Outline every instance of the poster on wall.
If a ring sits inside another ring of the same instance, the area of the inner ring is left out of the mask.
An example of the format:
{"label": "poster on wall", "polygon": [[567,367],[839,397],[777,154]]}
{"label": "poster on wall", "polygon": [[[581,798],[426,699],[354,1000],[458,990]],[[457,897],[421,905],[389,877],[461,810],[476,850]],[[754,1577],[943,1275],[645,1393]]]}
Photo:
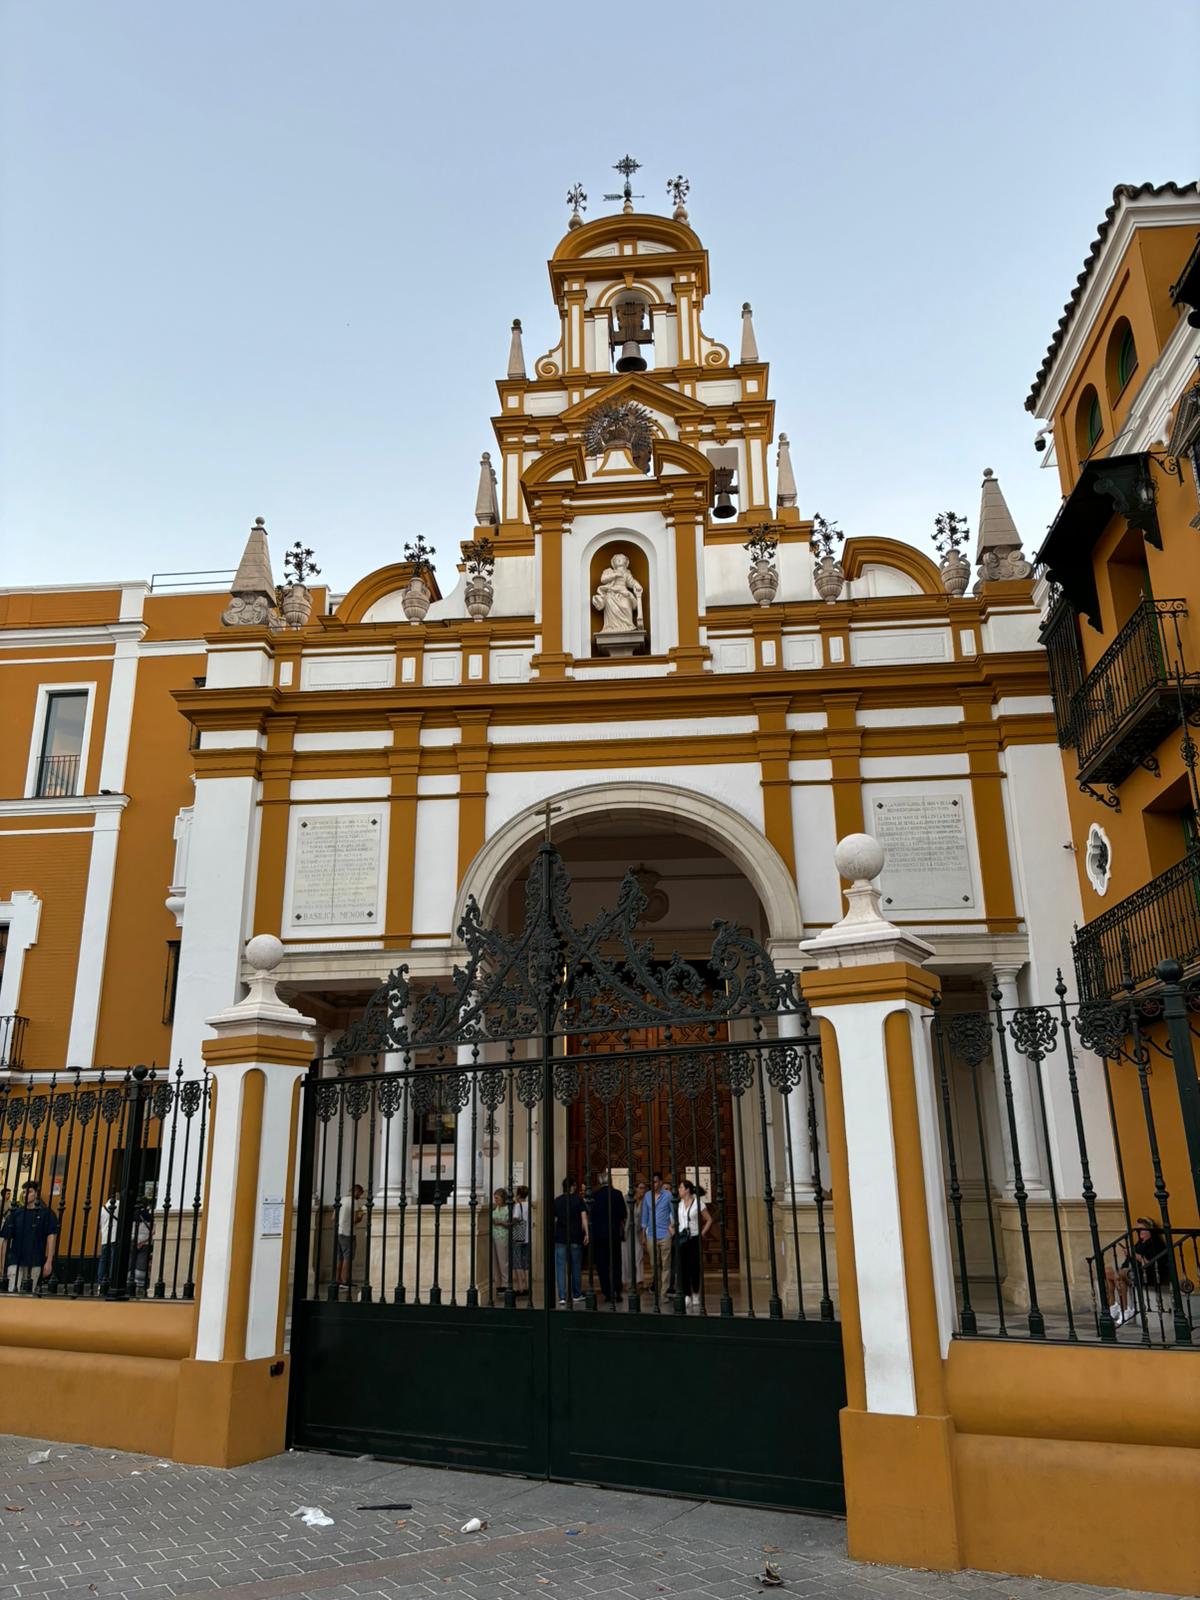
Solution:
{"label": "poster on wall", "polygon": [[382,825],[380,815],[318,815],[305,816],[297,823],[292,864],[292,889],[290,919],[293,926],[367,924],[377,921],[379,910],[379,877]]}
{"label": "poster on wall", "polygon": [[916,795],[878,799],[872,802],[873,833],[886,851],[886,862],[880,877],[881,900],[885,915],[906,910],[948,910],[974,907],[975,897],[967,835],[966,809],[961,795]]}

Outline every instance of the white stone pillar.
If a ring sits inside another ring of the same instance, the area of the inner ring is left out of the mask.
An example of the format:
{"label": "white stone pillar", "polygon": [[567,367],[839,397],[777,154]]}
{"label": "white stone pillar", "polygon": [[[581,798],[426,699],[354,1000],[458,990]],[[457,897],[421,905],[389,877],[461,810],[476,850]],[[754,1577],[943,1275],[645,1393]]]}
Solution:
{"label": "white stone pillar", "polygon": [[[1031,1076],[1032,1066],[1015,1048],[1008,1034],[1007,1052],[1017,1143],[1024,1186],[1030,1194],[1041,1194],[1045,1187],[1043,1148],[1040,1119],[1037,1114]],[[1015,1180],[1011,1151],[1012,1129],[1009,1123],[998,1037],[993,1048],[999,1111],[1005,1139],[1007,1189],[1010,1194]],[[1020,1005],[1017,982],[1021,966],[1011,965],[993,967],[996,984],[1001,994],[1001,1007],[1006,1029],[1016,1007]]]}
{"label": "white stone pillar", "polygon": [[[405,1115],[404,1098],[401,1091],[396,1111],[390,1119],[377,1116],[376,1187],[376,1205],[395,1206],[399,1202],[405,1159]],[[382,1059],[383,1072],[390,1074],[402,1072],[406,1065],[405,1055],[398,1051],[386,1051]]]}
{"label": "white stone pillar", "polygon": [[[790,1169],[787,1164],[787,1148],[784,1152],[786,1195],[795,1204],[811,1203],[814,1198],[815,1182],[820,1180],[814,1176],[808,1117],[808,1090],[807,1075],[811,1067],[807,1059],[803,1064],[800,1080],[786,1097],[787,1133],[790,1143],[791,1158]],[[795,1013],[780,1013],[778,1020],[780,1038],[785,1042],[802,1038],[801,1018]]]}

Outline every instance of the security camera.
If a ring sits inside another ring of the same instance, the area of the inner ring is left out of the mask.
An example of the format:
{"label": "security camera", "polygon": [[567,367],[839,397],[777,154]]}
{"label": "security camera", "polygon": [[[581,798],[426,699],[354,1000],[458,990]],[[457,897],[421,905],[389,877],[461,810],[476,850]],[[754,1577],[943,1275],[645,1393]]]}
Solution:
{"label": "security camera", "polygon": [[1045,451],[1048,446],[1050,429],[1042,429],[1035,435],[1034,446],[1035,450],[1040,453]]}

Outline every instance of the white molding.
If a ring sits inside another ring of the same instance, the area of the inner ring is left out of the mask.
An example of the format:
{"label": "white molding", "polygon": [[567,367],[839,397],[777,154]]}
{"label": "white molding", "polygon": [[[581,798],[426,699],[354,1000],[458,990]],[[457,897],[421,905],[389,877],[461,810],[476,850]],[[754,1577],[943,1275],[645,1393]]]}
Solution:
{"label": "white molding", "polygon": [[139,645],[131,640],[124,640],[116,644],[110,677],[103,742],[97,788],[118,793],[124,790],[136,690]]}
{"label": "white molding", "polygon": [[147,630],[145,624],[139,621],[38,628],[17,628],[0,630],[0,649],[67,647],[74,645],[114,645],[124,642],[141,642]]}
{"label": "white molding", "polygon": [[93,832],[84,909],[79,939],[79,951],[66,1061],[69,1066],[93,1066],[110,921],[121,813],[119,809],[98,814]]}
{"label": "white molding", "polygon": [[1200,330],[1189,327],[1186,318],[1181,320],[1167,341],[1155,364],[1146,375],[1132,403],[1124,425],[1114,440],[1110,453],[1116,455],[1148,449],[1161,435],[1169,433],[1171,414],[1195,372],[1195,363],[1200,354]]}
{"label": "white molding", "polygon": [[38,772],[50,697],[54,694],[86,692],[87,700],[79,760],[77,787],[79,794],[86,793],[86,779],[92,729],[96,701],[97,681],[82,681],[39,683],[36,692],[35,710],[23,796],[45,805],[46,798],[36,794]]}
{"label": "white molding", "polygon": [[7,1015],[19,1013],[19,1003],[24,961],[27,950],[37,942],[42,902],[39,896],[32,890],[13,890],[6,901],[0,901],[0,922],[8,927],[8,939],[2,976],[0,980],[0,1014]]}
{"label": "white molding", "polygon": [[0,819],[65,815],[91,815],[98,816],[107,812],[122,811],[129,803],[129,795],[121,793],[108,795],[87,795],[54,799],[35,797],[0,800]]}
{"label": "white molding", "polygon": [[158,656],[205,655],[208,647],[204,639],[156,640],[142,641],[139,646],[139,654],[149,656]]}
{"label": "white molding", "polygon": [[1088,270],[1088,280],[1080,299],[1069,313],[1067,327],[1061,343],[1052,358],[1037,401],[1038,420],[1052,418],[1062,397],[1068,376],[1074,372],[1084,346],[1093,331],[1097,316],[1114,282],[1136,229],[1166,226],[1194,227],[1200,224],[1200,199],[1183,200],[1179,197],[1125,198],[1118,213],[1109,227],[1097,258]]}

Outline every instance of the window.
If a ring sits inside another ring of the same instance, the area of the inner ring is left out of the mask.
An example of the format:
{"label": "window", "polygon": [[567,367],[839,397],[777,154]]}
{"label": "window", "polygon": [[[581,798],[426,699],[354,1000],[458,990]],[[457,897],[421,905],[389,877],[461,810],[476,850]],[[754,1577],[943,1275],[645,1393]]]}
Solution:
{"label": "window", "polygon": [[1103,433],[1103,420],[1098,396],[1093,392],[1087,413],[1086,422],[1086,435],[1087,447],[1089,452]]}
{"label": "window", "polygon": [[178,981],[181,940],[166,940],[166,964],[164,982],[162,1020],[164,1025],[172,1025],[174,1018]]}
{"label": "window", "polygon": [[80,792],[83,775],[81,769],[89,697],[85,690],[49,692],[46,698],[41,747],[38,760],[34,788],[35,795],[44,798],[72,797]]}
{"label": "window", "polygon": [[1138,363],[1136,347],[1131,327],[1127,323],[1120,335],[1117,357],[1117,379],[1119,388],[1123,388],[1136,370]]}

